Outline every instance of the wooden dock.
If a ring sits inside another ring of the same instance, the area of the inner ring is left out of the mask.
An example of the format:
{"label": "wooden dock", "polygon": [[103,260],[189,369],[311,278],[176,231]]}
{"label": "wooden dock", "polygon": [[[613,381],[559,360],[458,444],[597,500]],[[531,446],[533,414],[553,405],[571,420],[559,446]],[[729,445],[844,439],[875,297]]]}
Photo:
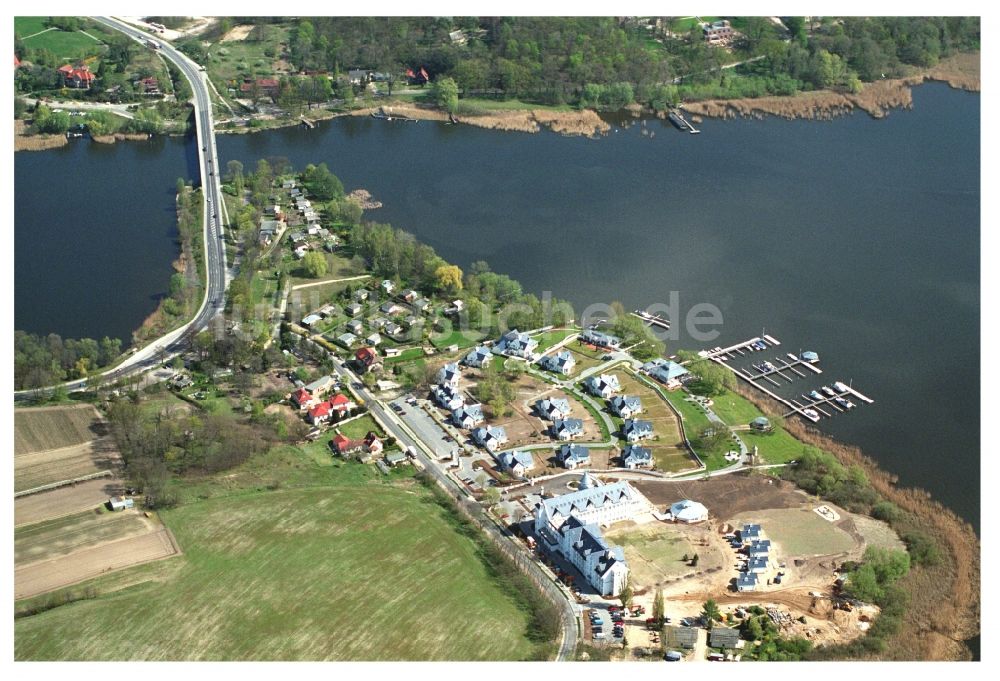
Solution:
{"label": "wooden dock", "polygon": [[303,116],[299,118],[301,119],[300,120],[304,126],[310,129],[314,129],[316,127],[314,122],[310,121]]}
{"label": "wooden dock", "polygon": [[637,309],[631,313],[633,315],[652,325],[668,330],[670,329],[670,322],[665,318],[658,315],[653,315],[645,311]]}
{"label": "wooden dock", "polygon": [[678,129],[689,132],[691,134],[699,134],[700,132],[676,109],[671,109],[668,114],[668,118]]}

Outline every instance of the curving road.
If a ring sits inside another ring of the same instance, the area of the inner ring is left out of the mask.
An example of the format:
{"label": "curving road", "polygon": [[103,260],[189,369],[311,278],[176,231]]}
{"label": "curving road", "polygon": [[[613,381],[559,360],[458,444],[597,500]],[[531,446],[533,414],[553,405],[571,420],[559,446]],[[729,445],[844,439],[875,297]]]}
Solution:
{"label": "curving road", "polygon": [[[227,278],[227,268],[223,226],[219,214],[224,211],[218,169],[220,165],[217,152],[212,108],[207,77],[198,64],[158,37],[111,17],[93,17],[101,24],[128,35],[148,49],[146,41],[154,41],[160,46],[159,53],[173,63],[190,83],[193,94],[192,102],[195,114],[204,214],[204,260],[207,272],[207,284],[201,305],[192,320],[183,326],[151,342],[120,363],[116,368],[99,375],[113,381],[148,370],[182,350],[188,333],[203,330],[224,307]],[[60,384],[68,391],[84,389],[91,378]],[[15,400],[28,399],[39,393],[50,389],[15,391]]]}

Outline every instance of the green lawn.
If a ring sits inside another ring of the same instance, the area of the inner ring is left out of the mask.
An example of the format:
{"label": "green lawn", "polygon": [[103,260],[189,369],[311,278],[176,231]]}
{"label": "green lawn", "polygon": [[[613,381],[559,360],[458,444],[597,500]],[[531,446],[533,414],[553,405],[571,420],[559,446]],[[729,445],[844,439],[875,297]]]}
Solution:
{"label": "green lawn", "polygon": [[559,329],[545,332],[538,334],[532,337],[540,343],[536,351],[539,355],[571,335],[578,332],[573,329]]}
{"label": "green lawn", "polygon": [[368,432],[373,431],[381,437],[385,436],[383,430],[377,424],[370,415],[366,415],[336,427],[345,435],[353,440],[359,440],[364,438]]}
{"label": "green lawn", "polygon": [[720,17],[708,16],[703,16],[701,17],[689,17],[678,19],[676,19],[670,23],[670,30],[675,33],[687,33],[694,27],[698,25],[698,21],[699,19],[704,22],[712,22],[717,21]]}
{"label": "green lawn", "polygon": [[[101,54],[104,49],[103,43],[88,36],[81,32],[70,32],[57,30],[47,31],[23,41],[26,46],[35,49],[47,49],[53,52],[58,59],[64,60]],[[96,63],[90,66],[96,72]]]}
{"label": "green lawn", "polygon": [[[162,514],[184,550],[183,565],[169,582],[143,584],[143,588],[70,605],[17,621],[15,631],[16,659],[155,660],[442,660],[518,659],[531,656],[533,645],[526,639],[527,615],[498,585],[478,556],[475,544],[454,530],[445,511],[431,502],[427,491],[369,487],[274,491],[190,504]],[[454,588],[457,575],[463,587]]]}
{"label": "green lawn", "polygon": [[389,366],[399,363],[407,362],[422,358],[424,355],[423,349],[419,347],[405,349],[400,355],[393,357],[388,357],[384,359],[384,365]]}
{"label": "green lawn", "polygon": [[433,346],[439,350],[447,347],[451,345],[456,345],[461,349],[473,347],[485,338],[485,334],[480,333],[472,330],[465,331],[457,329],[447,334],[432,334],[430,339]]}
{"label": "green lawn", "polygon": [[382,476],[371,466],[319,457],[320,442],[301,447],[282,446],[227,473],[183,482],[180,506],[160,514],[184,552],[179,556],[100,577],[82,586],[96,586],[98,596],[15,621],[15,658],[21,660],[515,660],[534,657],[539,646],[528,638],[530,610],[481,557],[477,543],[458,530],[451,512],[437,504],[428,490],[414,481],[409,467]]}
{"label": "green lawn", "polygon": [[713,404],[711,408],[726,424],[732,427],[746,426],[755,418],[763,414],[750,402],[736,393],[728,392],[720,396],[713,397]]}
{"label": "green lawn", "polygon": [[14,17],[14,31],[23,38],[27,36],[33,35],[46,29],[45,24],[47,17],[39,16],[33,16],[29,17]]}

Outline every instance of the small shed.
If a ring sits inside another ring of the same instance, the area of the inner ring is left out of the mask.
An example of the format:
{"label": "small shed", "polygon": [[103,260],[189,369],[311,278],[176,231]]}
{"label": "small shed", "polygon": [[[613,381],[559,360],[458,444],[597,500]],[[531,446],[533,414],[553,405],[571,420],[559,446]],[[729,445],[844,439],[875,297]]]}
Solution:
{"label": "small shed", "polygon": [[389,466],[395,466],[406,462],[407,458],[405,454],[401,452],[396,451],[386,454],[385,459]]}
{"label": "small shed", "polygon": [[135,507],[134,506],[134,499],[126,497],[114,496],[108,500],[112,511],[119,511]]}
{"label": "small shed", "polygon": [[749,425],[752,430],[763,432],[768,432],[773,429],[768,418],[761,416],[753,419]]}

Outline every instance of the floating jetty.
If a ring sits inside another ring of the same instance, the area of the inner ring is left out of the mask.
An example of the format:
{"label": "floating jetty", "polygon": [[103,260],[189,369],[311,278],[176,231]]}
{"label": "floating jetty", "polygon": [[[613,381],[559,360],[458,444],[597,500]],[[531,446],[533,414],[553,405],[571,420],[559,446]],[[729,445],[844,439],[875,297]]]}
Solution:
{"label": "floating jetty", "polygon": [[680,130],[688,132],[691,134],[699,134],[700,132],[676,110],[673,109],[668,112],[668,118],[671,123]]}
{"label": "floating jetty", "polygon": [[[816,374],[824,373],[816,364],[819,356],[812,352],[798,354],[786,353],[785,357],[777,357],[753,368],[756,372],[730,365],[729,360],[756,352],[762,352],[770,347],[776,347],[782,343],[768,333],[724,348],[720,347],[698,352],[700,358],[713,361],[729,369],[739,378],[788,408],[785,417],[796,414],[814,423],[819,422],[822,417],[831,418],[838,413],[844,413],[850,409],[837,403],[837,399],[846,399],[851,396],[866,404],[871,404],[875,401],[862,394],[849,385],[839,381],[833,383],[833,396],[822,393],[819,399],[802,395],[802,400],[784,398],[764,385],[765,381],[779,389],[783,384],[775,380],[775,375],[791,383],[796,380],[788,374],[793,374],[799,378],[806,378],[807,374],[799,370],[804,368]],[[640,311],[636,311],[636,315],[641,317]]]}
{"label": "floating jetty", "polygon": [[300,120],[303,125],[309,129],[314,129],[315,127],[315,123],[307,119],[303,116],[299,118],[301,119]]}
{"label": "floating jetty", "polygon": [[643,310],[637,309],[631,313],[635,316],[652,325],[660,327],[669,330],[670,328],[670,324],[669,320],[658,315],[653,315]]}

